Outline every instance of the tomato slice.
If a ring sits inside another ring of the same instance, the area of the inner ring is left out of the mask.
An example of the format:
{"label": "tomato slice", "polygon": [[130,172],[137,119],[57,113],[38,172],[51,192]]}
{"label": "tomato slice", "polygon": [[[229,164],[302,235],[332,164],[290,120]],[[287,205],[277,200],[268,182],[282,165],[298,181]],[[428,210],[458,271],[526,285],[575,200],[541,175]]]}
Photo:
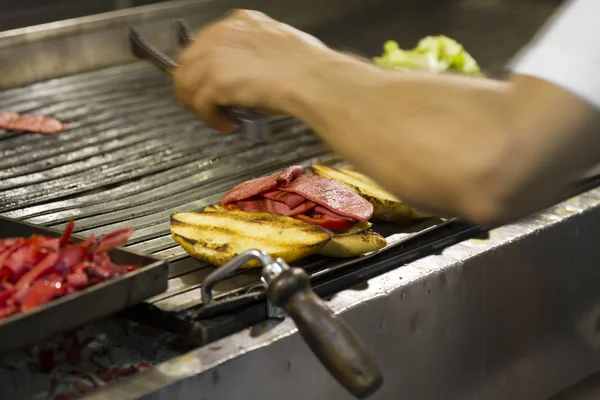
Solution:
{"label": "tomato slice", "polygon": [[241,209],[237,206],[238,205],[231,203],[227,203],[229,204],[224,205],[225,209],[229,211],[236,211]]}
{"label": "tomato slice", "polygon": [[[328,214],[322,213],[311,212],[311,215],[303,214],[299,214],[292,217],[311,224],[319,226],[332,231],[337,231],[349,228],[357,223],[357,221],[345,218],[337,218],[334,216]],[[225,209],[229,211],[240,210],[240,208],[237,204],[229,203],[224,205]]]}
{"label": "tomato slice", "polygon": [[356,223],[354,221],[343,219],[338,219],[326,214],[314,214],[310,216],[304,214],[300,214],[293,217],[295,218],[314,225],[320,226],[324,228],[335,232],[336,231],[348,228]]}

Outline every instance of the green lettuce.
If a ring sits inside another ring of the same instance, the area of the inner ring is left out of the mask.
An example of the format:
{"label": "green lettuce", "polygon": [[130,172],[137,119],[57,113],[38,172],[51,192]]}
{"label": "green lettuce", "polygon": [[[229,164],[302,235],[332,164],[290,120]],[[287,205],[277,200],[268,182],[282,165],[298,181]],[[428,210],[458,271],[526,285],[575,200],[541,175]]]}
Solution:
{"label": "green lettuce", "polygon": [[463,46],[451,38],[444,36],[427,36],[419,41],[416,47],[411,50],[404,50],[399,47],[398,43],[392,40],[386,42],[383,47],[383,53],[381,57],[375,57],[374,62],[378,65],[383,67],[404,70],[420,70],[438,73],[447,71],[460,73],[465,75],[474,76],[483,76],[477,63],[471,55],[465,50]]}

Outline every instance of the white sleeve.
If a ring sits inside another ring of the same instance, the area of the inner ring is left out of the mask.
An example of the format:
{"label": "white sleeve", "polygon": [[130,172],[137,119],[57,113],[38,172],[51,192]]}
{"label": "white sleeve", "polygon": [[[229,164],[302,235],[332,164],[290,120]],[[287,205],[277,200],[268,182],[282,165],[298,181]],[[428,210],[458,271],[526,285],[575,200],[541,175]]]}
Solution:
{"label": "white sleeve", "polygon": [[600,0],[571,0],[565,2],[552,19],[530,44],[525,48],[511,64],[511,70],[516,73],[535,77],[555,84],[573,93],[600,109]]}

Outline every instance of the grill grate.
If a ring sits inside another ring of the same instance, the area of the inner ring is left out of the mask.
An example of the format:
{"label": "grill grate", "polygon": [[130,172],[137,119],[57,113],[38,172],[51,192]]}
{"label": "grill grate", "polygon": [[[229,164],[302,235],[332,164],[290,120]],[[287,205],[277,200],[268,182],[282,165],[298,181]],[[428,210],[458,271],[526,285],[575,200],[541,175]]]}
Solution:
{"label": "grill grate", "polygon": [[[20,112],[52,115],[71,125],[72,129],[57,135],[46,135],[0,132],[0,214],[61,230],[69,219],[74,219],[79,233],[100,235],[120,227],[130,226],[137,230],[128,246],[137,251],[153,254],[172,262],[170,290],[159,298],[163,305],[168,298],[168,309],[181,309],[192,300],[198,303],[199,291],[185,293],[197,288],[210,269],[189,257],[172,239],[169,232],[169,216],[176,211],[195,211],[219,200],[226,191],[241,181],[277,170],[291,164],[331,159],[330,151],[313,133],[298,121],[288,117],[272,118],[273,143],[256,145],[236,135],[224,135],[207,128],[193,116],[180,108],[171,93],[170,82],[150,65],[142,62],[58,79],[0,93],[0,109]],[[256,277],[251,273],[247,276],[232,278],[231,287],[252,283]]]}

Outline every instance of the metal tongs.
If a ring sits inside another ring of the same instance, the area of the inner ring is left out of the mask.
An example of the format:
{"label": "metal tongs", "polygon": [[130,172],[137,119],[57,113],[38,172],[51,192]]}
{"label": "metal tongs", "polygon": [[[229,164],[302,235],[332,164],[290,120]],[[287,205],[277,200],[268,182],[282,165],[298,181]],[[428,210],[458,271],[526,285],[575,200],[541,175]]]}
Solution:
{"label": "metal tongs", "polygon": [[306,272],[299,268],[290,268],[286,262],[279,258],[274,260],[265,252],[258,250],[248,250],[217,269],[206,277],[201,289],[203,303],[206,307],[213,301],[212,289],[218,283],[228,278],[250,261],[256,260],[262,265],[261,280],[266,290],[269,306],[281,309],[291,317],[305,341],[331,374],[351,393],[358,398],[365,398],[376,392],[384,382],[381,369],[362,341],[349,326],[335,315],[310,287],[310,281]]}
{"label": "metal tongs", "polygon": [[[240,108],[222,107],[221,111],[226,118],[237,124],[240,128],[240,133],[247,139],[258,142],[264,141],[268,139],[270,135],[270,131],[266,116],[256,111]],[[157,67],[168,75],[172,75],[172,72],[179,66],[176,62],[147,42],[139,32],[134,28],[130,28],[130,44],[132,53],[138,58],[152,62]],[[175,21],[177,30],[178,44],[182,47],[187,45],[192,40],[192,35],[190,30],[185,21],[181,20]]]}

